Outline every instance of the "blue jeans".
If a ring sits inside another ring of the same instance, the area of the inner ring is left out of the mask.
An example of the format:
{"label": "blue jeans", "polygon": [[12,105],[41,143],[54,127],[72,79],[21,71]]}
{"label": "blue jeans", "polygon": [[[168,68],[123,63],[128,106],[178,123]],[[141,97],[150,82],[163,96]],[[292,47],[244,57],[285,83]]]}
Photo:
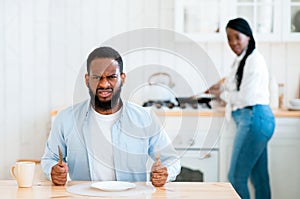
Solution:
{"label": "blue jeans", "polygon": [[242,199],[249,199],[250,197],[249,191],[247,183],[249,177],[255,189],[255,199],[267,199],[271,198],[271,194],[270,187],[268,169],[267,144],[273,134],[275,126],[275,122],[273,113],[268,105],[255,105],[251,109],[243,108],[232,112],[232,115],[237,127],[237,130],[234,142],[231,163],[228,176],[229,180]]}

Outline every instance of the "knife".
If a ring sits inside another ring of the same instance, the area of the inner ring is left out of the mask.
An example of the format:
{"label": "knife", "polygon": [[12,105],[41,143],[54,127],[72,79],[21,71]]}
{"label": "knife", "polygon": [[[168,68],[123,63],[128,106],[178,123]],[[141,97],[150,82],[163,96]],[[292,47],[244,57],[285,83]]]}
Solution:
{"label": "knife", "polygon": [[59,166],[62,166],[62,161],[63,157],[62,156],[62,152],[60,146],[58,145],[59,161],[58,162]]}
{"label": "knife", "polygon": [[159,159],[160,161],[160,153],[158,152],[156,152],[155,155],[156,163]]}

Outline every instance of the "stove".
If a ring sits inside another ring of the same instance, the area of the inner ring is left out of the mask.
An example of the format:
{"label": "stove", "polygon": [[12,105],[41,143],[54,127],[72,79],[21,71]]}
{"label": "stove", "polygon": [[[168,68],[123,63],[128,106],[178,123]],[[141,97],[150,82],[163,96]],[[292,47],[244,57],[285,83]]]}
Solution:
{"label": "stove", "polygon": [[195,109],[202,108],[206,108],[211,109],[211,106],[209,102],[213,100],[213,98],[209,97],[197,97],[199,98],[191,97],[177,97],[179,98],[174,98],[176,99],[172,101],[170,100],[149,100],[143,103],[142,107],[151,107],[153,106],[159,109],[160,108],[165,107],[171,109],[175,107],[178,107],[182,109],[189,108],[189,107]]}
{"label": "stove", "polygon": [[147,101],[143,103],[143,107],[147,107],[156,106],[154,107],[159,108],[166,107],[171,109],[177,105],[169,100],[150,100],[148,101]]}

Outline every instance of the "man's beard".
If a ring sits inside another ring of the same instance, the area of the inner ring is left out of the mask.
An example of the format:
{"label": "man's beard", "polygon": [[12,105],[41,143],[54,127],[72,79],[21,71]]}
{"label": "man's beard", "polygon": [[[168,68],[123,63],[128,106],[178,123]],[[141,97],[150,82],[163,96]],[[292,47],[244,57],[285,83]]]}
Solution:
{"label": "man's beard", "polygon": [[[122,84],[116,91],[117,92],[113,93],[111,100],[105,101],[100,101],[97,95],[95,94],[95,96],[89,86],[89,93],[91,97],[91,100],[92,104],[96,110],[105,111],[111,110],[111,109],[116,107],[118,105],[120,98],[122,88]],[[97,89],[95,93],[97,93],[99,89]]]}

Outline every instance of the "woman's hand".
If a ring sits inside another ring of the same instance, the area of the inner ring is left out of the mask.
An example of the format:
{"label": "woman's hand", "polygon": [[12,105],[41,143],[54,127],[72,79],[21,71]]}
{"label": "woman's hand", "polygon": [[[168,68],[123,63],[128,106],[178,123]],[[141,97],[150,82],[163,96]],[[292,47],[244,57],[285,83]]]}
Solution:
{"label": "woman's hand", "polygon": [[222,86],[225,80],[225,78],[222,78],[220,81],[213,85],[207,90],[205,92],[206,94],[210,94],[214,95],[218,100],[220,97],[220,95],[222,91],[223,86],[222,88]]}

